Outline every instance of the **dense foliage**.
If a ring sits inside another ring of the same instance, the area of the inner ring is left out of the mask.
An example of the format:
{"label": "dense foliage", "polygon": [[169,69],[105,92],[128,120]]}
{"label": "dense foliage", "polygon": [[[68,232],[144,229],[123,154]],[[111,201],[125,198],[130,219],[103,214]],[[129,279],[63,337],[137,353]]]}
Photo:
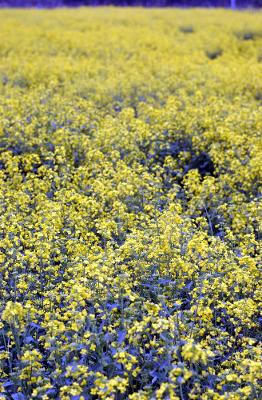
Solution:
{"label": "dense foliage", "polygon": [[[0,0],[0,6],[11,7],[59,7],[63,6],[67,7],[112,5],[121,6],[133,6],[156,7],[170,7],[174,6],[183,7],[230,7],[234,8],[231,0]],[[235,7],[240,8],[249,7],[262,8],[262,0],[235,0]]]}
{"label": "dense foliage", "polygon": [[261,204],[259,195],[261,171],[262,91],[262,14],[199,10],[195,11],[125,9],[111,9],[1,11],[0,72],[0,398],[17,400],[32,399],[128,399],[132,400],[189,399],[218,400],[259,399],[260,393],[259,333],[261,296],[259,289],[259,224],[261,220]]}

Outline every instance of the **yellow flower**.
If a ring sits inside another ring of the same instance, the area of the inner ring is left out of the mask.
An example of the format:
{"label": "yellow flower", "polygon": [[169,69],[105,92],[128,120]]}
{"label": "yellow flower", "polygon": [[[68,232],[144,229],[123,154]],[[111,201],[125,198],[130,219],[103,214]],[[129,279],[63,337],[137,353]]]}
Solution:
{"label": "yellow flower", "polygon": [[22,323],[26,314],[26,311],[22,305],[23,304],[12,302],[13,301],[8,301],[5,308],[2,313],[2,320],[8,322],[8,323],[17,327]]}

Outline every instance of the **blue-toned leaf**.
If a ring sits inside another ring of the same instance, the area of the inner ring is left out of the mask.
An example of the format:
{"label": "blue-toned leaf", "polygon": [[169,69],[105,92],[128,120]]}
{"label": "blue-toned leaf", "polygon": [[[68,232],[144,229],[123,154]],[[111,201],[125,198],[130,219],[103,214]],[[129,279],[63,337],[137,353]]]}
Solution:
{"label": "blue-toned leaf", "polygon": [[124,340],[126,335],[126,331],[124,330],[122,330],[118,332],[118,343],[119,343],[121,344]]}
{"label": "blue-toned leaf", "polygon": [[21,393],[14,393],[16,394],[12,394],[11,396],[13,400],[24,400],[27,398]]}

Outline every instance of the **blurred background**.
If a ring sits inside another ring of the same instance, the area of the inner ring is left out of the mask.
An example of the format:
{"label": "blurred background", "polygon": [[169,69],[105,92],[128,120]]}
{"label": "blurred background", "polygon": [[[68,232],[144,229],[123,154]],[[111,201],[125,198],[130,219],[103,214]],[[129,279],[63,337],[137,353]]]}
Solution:
{"label": "blurred background", "polygon": [[0,0],[0,6],[5,7],[40,7],[79,6],[96,6],[105,5],[128,6],[164,7],[176,6],[181,7],[217,7],[240,8],[252,7],[257,8],[262,7],[262,0]]}

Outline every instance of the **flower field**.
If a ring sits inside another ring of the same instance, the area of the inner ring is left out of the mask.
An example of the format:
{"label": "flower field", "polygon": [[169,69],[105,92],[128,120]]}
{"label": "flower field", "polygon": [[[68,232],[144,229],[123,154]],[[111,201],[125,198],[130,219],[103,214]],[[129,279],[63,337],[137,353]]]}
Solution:
{"label": "flower field", "polygon": [[81,8],[48,10],[0,10],[0,399],[129,400],[232,400],[259,399],[261,395],[261,284],[259,234],[261,229],[262,91],[262,12],[234,12],[223,10]]}

